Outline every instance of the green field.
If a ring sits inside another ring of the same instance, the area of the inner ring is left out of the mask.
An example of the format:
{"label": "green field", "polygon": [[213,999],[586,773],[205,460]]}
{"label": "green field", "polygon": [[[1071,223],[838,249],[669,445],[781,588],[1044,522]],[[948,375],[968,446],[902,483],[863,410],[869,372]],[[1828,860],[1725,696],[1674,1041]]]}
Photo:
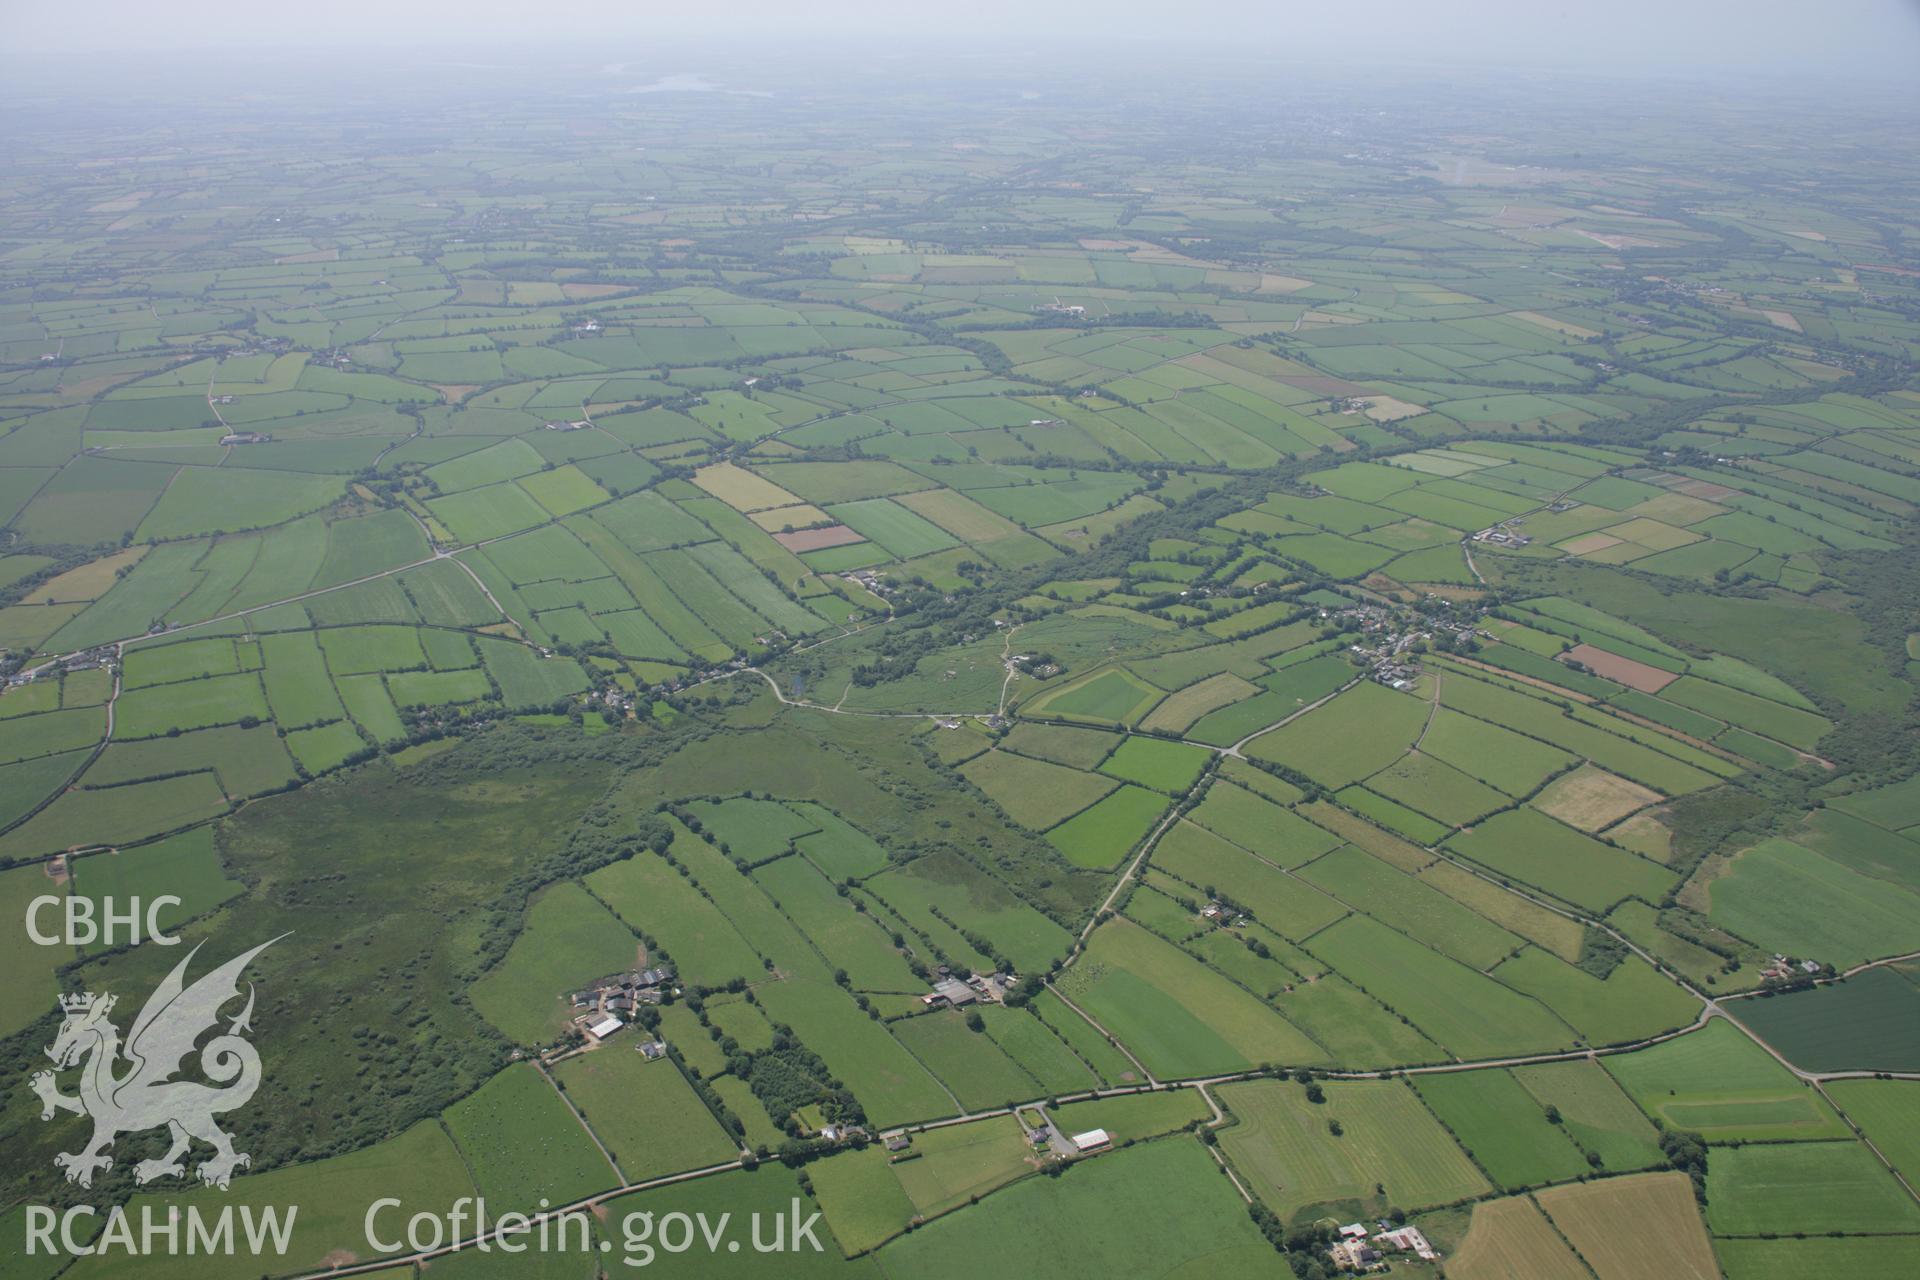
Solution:
{"label": "green field", "polygon": [[559,1205],[618,1184],[614,1171],[548,1080],[532,1065],[520,1064],[501,1072],[475,1093],[447,1110],[444,1120],[480,1192],[501,1205],[522,1205],[531,1213],[542,1197]]}
{"label": "green field", "polygon": [[1166,808],[1166,797],[1138,786],[1126,785],[1046,832],[1048,841],[1073,865],[1098,869],[1112,869],[1138,844]]}
{"label": "green field", "polygon": [[1021,708],[1023,715],[1096,723],[1133,725],[1162,697],[1161,691],[1128,672],[1115,669],[1103,672],[1090,678],[1047,690],[1023,702]]}
{"label": "green field", "polygon": [[808,1172],[828,1227],[843,1254],[851,1258],[867,1252],[906,1230],[916,1211],[889,1162],[889,1155],[882,1147],[874,1146],[864,1150],[844,1152],[810,1166]]}
{"label": "green field", "polygon": [[1426,1075],[1415,1082],[1420,1097],[1498,1186],[1509,1190],[1578,1177],[1589,1169],[1584,1157],[1558,1125],[1551,1123],[1546,1112],[1509,1072],[1496,1070]]}
{"label": "green field", "polygon": [[1920,1266],[1920,1240],[1912,1236],[1851,1236],[1834,1238],[1720,1239],[1714,1243],[1728,1280],[1817,1280],[1838,1273],[1864,1280],[1902,1280]]}
{"label": "green field", "polygon": [[1429,707],[1416,699],[1372,683],[1362,683],[1305,716],[1255,740],[1245,749],[1252,758],[1276,763],[1332,788],[1362,779],[1397,760],[1416,739],[1427,722]]}
{"label": "green field", "polygon": [[1099,767],[1102,772],[1164,792],[1176,795],[1184,794],[1195,782],[1210,759],[1210,754],[1188,745],[1166,742],[1142,736],[1132,736],[1121,743]]}
{"label": "green field", "polygon": [[1637,956],[1629,955],[1602,980],[1537,948],[1529,948],[1492,970],[1494,978],[1538,999],[1595,1045],[1631,1042],[1689,1024],[1699,1013],[1700,1002]]}
{"label": "green field", "polygon": [[639,1032],[617,1036],[598,1050],[568,1059],[556,1065],[552,1073],[629,1181],[637,1181],[734,1159],[737,1149],[673,1063],[649,1060],[635,1050]]}
{"label": "green field", "polygon": [[[237,1177],[227,1192],[208,1188],[136,1196],[130,1210],[136,1223],[144,1208],[162,1216],[192,1204],[204,1214],[217,1214],[223,1205],[250,1206],[257,1213],[269,1206],[300,1205],[285,1258],[290,1267],[321,1269],[345,1254],[372,1260],[365,1220],[376,1199],[393,1196],[421,1211],[445,1215],[457,1201],[477,1192],[459,1151],[439,1122],[424,1122],[358,1151]],[[104,1277],[159,1275],[175,1280],[216,1277],[220,1280],[251,1280],[259,1273],[260,1259],[243,1250],[224,1256],[189,1255],[182,1252],[133,1258],[109,1254],[76,1260],[73,1272]],[[405,1218],[387,1210],[376,1216],[376,1234],[383,1242],[404,1244]]]}
{"label": "green field", "polygon": [[187,730],[206,726],[239,723],[249,718],[265,719],[269,713],[259,677],[249,672],[129,691],[119,699],[116,707],[115,736],[132,739],[161,736],[172,730]]}
{"label": "green field", "polygon": [[1840,967],[1913,949],[1920,934],[1915,895],[1863,876],[1819,854],[1781,838],[1764,841],[1737,856],[1722,876],[1709,885],[1712,921],[1765,949],[1818,958]]}
{"label": "green field", "polygon": [[1264,1062],[1296,1063],[1322,1060],[1325,1051],[1249,994],[1136,925],[1116,918],[1094,931],[1083,960],[1068,972],[1059,989],[1130,1049],[1155,1074],[1174,1078],[1243,1069]]}
{"label": "green field", "polygon": [[1269,1276],[1274,1264],[1272,1250],[1249,1223],[1242,1204],[1199,1146],[1189,1140],[1170,1139],[1090,1161],[1061,1178],[1030,1178],[963,1214],[951,1215],[882,1249],[876,1256],[885,1271],[942,1280],[996,1273],[1020,1274],[1030,1265],[1037,1240],[1070,1259],[1079,1274],[1166,1274],[1197,1255],[1205,1255],[1209,1273],[1219,1277]]}
{"label": "green field", "polygon": [[1241,786],[1218,782],[1208,788],[1204,801],[1191,812],[1191,820],[1265,860],[1282,867],[1294,868],[1338,845],[1339,839],[1290,811],[1282,809]]}
{"label": "green field", "polygon": [[616,862],[589,875],[585,885],[629,925],[656,939],[667,956],[694,980],[720,986],[731,978],[745,978],[761,971],[760,958],[735,927],[692,883],[655,856],[644,855]]}
{"label": "green field", "polygon": [[1806,1232],[1913,1232],[1920,1227],[1920,1207],[1865,1146],[1857,1142],[1812,1142],[1784,1144],[1756,1144],[1716,1150],[1709,1163],[1707,1219],[1715,1233],[1729,1235]]}
{"label": "green field", "polygon": [[1442,956],[1367,917],[1354,915],[1308,941],[1308,948],[1386,1006],[1409,1018],[1415,1026],[1460,1059],[1554,1051],[1572,1044],[1574,1033],[1543,1006],[1463,965]]}
{"label": "green field", "polygon": [[1673,875],[1657,863],[1593,839],[1528,807],[1506,811],[1447,841],[1450,847],[1497,873],[1531,884],[1575,905],[1601,911],[1630,896],[1656,902],[1673,882]]}
{"label": "green field", "polygon": [[1591,1060],[1515,1067],[1512,1074],[1542,1107],[1552,1106],[1561,1114],[1560,1127],[1581,1149],[1599,1156],[1603,1167],[1616,1172],[1658,1164],[1662,1158],[1652,1125],[1601,1066]]}
{"label": "green field", "polygon": [[1602,1059],[1602,1064],[1646,1112],[1672,1127],[1700,1132],[1712,1141],[1843,1138],[1847,1131],[1824,1100],[1731,1026],[1716,1019],[1694,1032],[1656,1046]]}
{"label": "green field", "polygon": [[1869,970],[1838,984],[1767,998],[1740,1002],[1734,1009],[1741,1021],[1802,1069],[1825,1071],[1864,1069],[1902,1071],[1920,1070],[1920,994],[1912,973],[1894,965]]}
{"label": "green field", "polygon": [[1302,878],[1291,875],[1190,823],[1177,823],[1166,832],[1152,852],[1150,865],[1181,879],[1194,888],[1196,898],[1215,897],[1229,900],[1267,927],[1291,940],[1303,940],[1345,915],[1346,908]]}
{"label": "green field", "polygon": [[[1221,1086],[1218,1096],[1239,1122],[1221,1133],[1221,1147],[1262,1201],[1287,1222],[1333,1214],[1351,1216],[1382,1212],[1388,1204],[1410,1209],[1472,1197],[1490,1189],[1485,1179],[1406,1085],[1398,1082],[1328,1082],[1323,1104],[1311,1103],[1298,1083],[1264,1081]],[[1328,1122],[1337,1121],[1344,1132],[1335,1137]]]}
{"label": "green field", "polygon": [[471,996],[480,1013],[516,1042],[538,1046],[558,1037],[571,1010],[565,995],[588,981],[636,964],[639,946],[627,928],[576,884],[564,883],[547,890],[529,909],[523,929],[502,962],[472,986]]}
{"label": "green field", "polygon": [[[10,973],[17,977],[0,992],[0,1032],[9,1035],[56,1010],[60,990],[54,978],[54,966],[70,958],[70,949],[57,944],[37,945],[23,927],[8,932],[3,943]],[[66,887],[54,882],[41,867],[28,866],[0,872],[0,903],[10,916],[25,920],[29,905],[36,897],[66,898]]]}
{"label": "green field", "polygon": [[1041,831],[1088,807],[1120,785],[1114,780],[1000,750],[968,760],[959,771],[1018,823]]}
{"label": "green field", "polygon": [[245,886],[227,876],[216,851],[211,827],[200,827],[136,849],[98,853],[75,862],[70,892],[94,901],[97,913],[130,898],[150,901],[163,894],[180,898],[179,905],[169,904],[156,914],[161,929],[174,932],[181,923],[205,914],[244,891]]}

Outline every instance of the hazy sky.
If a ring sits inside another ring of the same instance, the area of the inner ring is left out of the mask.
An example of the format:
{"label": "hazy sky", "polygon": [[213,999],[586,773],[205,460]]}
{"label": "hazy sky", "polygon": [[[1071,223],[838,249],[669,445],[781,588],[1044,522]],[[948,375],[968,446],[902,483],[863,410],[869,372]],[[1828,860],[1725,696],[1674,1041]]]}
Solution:
{"label": "hazy sky", "polygon": [[1142,51],[1212,44],[1239,57],[1313,62],[1330,70],[1384,61],[1701,74],[1802,72],[1817,78],[1907,79],[1920,100],[1920,0],[1396,0],[1201,0],[1197,3],[1133,0],[760,0],[337,0],[295,6],[268,0],[0,0],[0,50],[7,59],[104,51],[250,47],[380,50],[584,43],[606,57],[643,57],[696,41],[746,49],[819,37],[905,51],[992,47],[1012,51],[1047,46],[1132,44]]}

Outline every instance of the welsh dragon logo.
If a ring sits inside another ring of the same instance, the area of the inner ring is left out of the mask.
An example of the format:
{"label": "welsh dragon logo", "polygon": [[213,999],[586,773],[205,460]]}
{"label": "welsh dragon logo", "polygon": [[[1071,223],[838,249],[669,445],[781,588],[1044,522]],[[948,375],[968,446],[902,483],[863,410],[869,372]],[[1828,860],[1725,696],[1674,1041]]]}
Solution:
{"label": "welsh dragon logo", "polygon": [[[64,1019],[54,1043],[45,1051],[56,1067],[36,1073],[29,1083],[42,1102],[42,1120],[51,1120],[60,1110],[88,1116],[95,1122],[92,1137],[82,1150],[54,1157],[69,1181],[90,1188],[94,1174],[113,1165],[108,1151],[117,1135],[167,1127],[172,1145],[162,1158],[139,1161],[134,1170],[137,1183],[186,1175],[185,1159],[194,1139],[213,1146],[215,1154],[195,1170],[202,1182],[226,1190],[235,1170],[250,1165],[250,1155],[234,1151],[231,1137],[215,1124],[214,1116],[238,1109],[250,1100],[262,1079],[259,1055],[241,1033],[249,1030],[255,995],[248,983],[245,1006],[221,1032],[198,1048],[199,1070],[213,1084],[173,1079],[204,1033],[219,1023],[222,1007],[241,995],[239,985],[244,968],[275,939],[245,952],[187,986],[183,977],[199,946],[195,947],[158,986],[135,1019],[125,1045],[109,1016],[116,997],[91,993],[61,997]],[[60,1094],[55,1074],[83,1063],[76,1097]]]}

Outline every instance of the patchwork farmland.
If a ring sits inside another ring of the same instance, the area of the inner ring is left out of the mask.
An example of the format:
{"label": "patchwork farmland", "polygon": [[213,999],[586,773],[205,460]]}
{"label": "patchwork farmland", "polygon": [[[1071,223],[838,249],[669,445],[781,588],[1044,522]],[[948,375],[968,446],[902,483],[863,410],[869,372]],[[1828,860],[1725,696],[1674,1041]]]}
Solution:
{"label": "patchwork farmland", "polygon": [[[0,902],[174,899],[155,919],[210,956],[265,937],[251,1021],[274,1097],[239,1128],[253,1161],[227,1192],[154,1177],[133,1134],[94,1190],[157,1211],[306,1197],[286,1264],[196,1259],[178,1275],[487,1272],[496,1260],[360,1241],[370,1189],[389,1177],[424,1206],[587,1207],[590,1237],[541,1272],[587,1271],[625,1209],[820,1210],[823,1272],[922,1276],[1034,1270],[1324,1276],[1344,1265],[1473,1277],[1906,1275],[1920,1251],[1920,1152],[1908,1092],[1920,1067],[1920,771],[1914,514],[1920,506],[1919,272],[1890,208],[1911,164],[1900,117],[1834,115],[1889,171],[1866,182],[1806,119],[1773,103],[1727,112],[1737,149],[1666,128],[1638,95],[1604,111],[1550,103],[1524,136],[1394,83],[1299,100],[1224,75],[1180,100],[1274,119],[1226,138],[1125,90],[974,101],[880,65],[830,92],[788,67],[765,81],[805,128],[774,127],[761,91],[628,90],[581,70],[573,98],[531,88],[476,142],[470,89],[439,69],[406,131],[354,108],[307,115],[274,93],[137,153],[35,103],[0,205]],[[8,932],[0,1049],[39,1071],[73,993],[152,991],[177,960],[147,946],[46,944]],[[1,1107],[0,1224],[73,1191],[54,1163],[82,1126]],[[60,1274],[124,1273],[101,1255]]]}

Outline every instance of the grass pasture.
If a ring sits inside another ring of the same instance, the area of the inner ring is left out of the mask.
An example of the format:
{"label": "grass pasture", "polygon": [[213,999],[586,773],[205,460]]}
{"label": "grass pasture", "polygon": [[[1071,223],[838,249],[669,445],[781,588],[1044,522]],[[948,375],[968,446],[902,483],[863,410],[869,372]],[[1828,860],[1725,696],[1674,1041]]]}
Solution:
{"label": "grass pasture", "polygon": [[1368,776],[1393,763],[1415,741],[1428,721],[1428,704],[1368,681],[1355,686],[1314,711],[1254,740],[1244,749],[1252,758],[1276,763],[1335,789]]}
{"label": "grass pasture", "polygon": [[1125,785],[1048,831],[1045,837],[1071,864],[1101,871],[1115,867],[1138,844],[1167,807],[1165,796],[1138,786]]}
{"label": "grass pasture", "polygon": [[993,751],[963,763],[958,770],[1020,825],[1043,831],[1091,805],[1118,786],[1118,781],[1003,751]]}
{"label": "grass pasture", "polygon": [[1191,811],[1191,821],[1265,860],[1281,867],[1294,868],[1310,861],[1338,845],[1341,838],[1239,785],[1218,781],[1208,788],[1203,802]]}
{"label": "grass pasture", "polygon": [[1864,1145],[1856,1141],[1748,1144],[1714,1151],[1709,1161],[1707,1220],[1717,1234],[1754,1235],[1762,1233],[1920,1231],[1920,1207]]}
{"label": "grass pasture", "polygon": [[982,1201],[966,1214],[946,1217],[882,1248],[876,1256],[887,1274],[911,1275],[929,1280],[975,1280],[982,1275],[1020,1275],[1031,1268],[1036,1240],[1042,1240],[1083,1275],[1167,1275],[1203,1255],[1210,1275],[1225,1280],[1271,1276],[1274,1252],[1249,1221],[1242,1203],[1197,1142],[1168,1138],[1073,1166],[1062,1178],[1032,1178]]}
{"label": "grass pasture", "polygon": [[1099,766],[1101,772],[1163,792],[1178,796],[1188,791],[1209,762],[1211,753],[1186,744],[1169,742],[1142,736],[1131,736],[1121,743]]}
{"label": "grass pasture", "polygon": [[1656,1165],[1664,1158],[1657,1144],[1657,1131],[1598,1062],[1577,1060],[1513,1068],[1512,1074],[1542,1108],[1551,1106],[1559,1110],[1563,1131],[1582,1149],[1599,1155],[1604,1169],[1617,1172]]}
{"label": "grass pasture", "polygon": [[641,1180],[726,1161],[738,1153],[735,1145],[672,1061],[651,1061],[636,1051],[639,1034],[627,1033],[590,1052],[560,1062],[552,1072],[629,1180]]}
{"label": "grass pasture", "polygon": [[1832,1099],[1861,1130],[1893,1167],[1911,1182],[1920,1170],[1920,1105],[1920,1082],[1909,1080],[1850,1080],[1834,1080],[1825,1086]]}
{"label": "grass pasture", "polygon": [[1457,962],[1448,959],[1367,916],[1351,916],[1307,941],[1308,949],[1388,1007],[1405,1015],[1421,1030],[1458,1058],[1469,1059],[1558,1050],[1570,1046],[1575,1035],[1564,1023],[1538,1003]]}
{"label": "grass pasture", "polygon": [[1083,958],[1056,984],[1064,994],[1122,1042],[1156,1075],[1180,1077],[1243,1069],[1259,1062],[1315,1062],[1326,1056],[1316,1044],[1257,999],[1151,933],[1120,917],[1095,929]]}
{"label": "grass pasture", "polygon": [[[1220,1133],[1220,1146],[1258,1197],[1288,1223],[1330,1214],[1346,1219],[1382,1212],[1388,1204],[1413,1209],[1478,1195],[1489,1189],[1486,1179],[1405,1084],[1395,1081],[1327,1082],[1324,1104],[1309,1103],[1302,1087],[1290,1081],[1260,1081],[1220,1086],[1218,1098],[1239,1122]],[[1337,1120],[1345,1132],[1337,1137],[1330,1132],[1329,1120]]]}
{"label": "grass pasture", "polygon": [[[300,1205],[283,1263],[288,1269],[319,1270],[341,1265],[343,1259],[374,1262],[365,1229],[366,1215],[378,1197],[398,1197],[417,1212],[446,1213],[460,1198],[473,1196],[476,1189],[454,1143],[440,1124],[429,1119],[372,1145],[350,1153],[238,1176],[226,1192],[209,1187],[135,1196],[127,1209],[134,1223],[150,1211],[159,1222],[193,1204],[202,1214],[216,1215],[229,1204],[236,1209]],[[221,1257],[185,1251],[184,1240],[180,1251],[127,1258],[108,1255],[78,1259],[66,1275],[159,1277],[163,1280],[253,1280],[260,1272],[260,1258],[242,1249]],[[387,1242],[404,1235],[404,1218],[378,1218],[379,1233]]]}
{"label": "grass pasture", "polygon": [[[72,949],[58,944],[42,945],[34,942],[23,926],[0,935],[0,953],[14,979],[0,986],[0,1034],[10,1035],[56,1009],[61,987],[55,982],[54,967],[72,958]],[[45,896],[63,899],[68,895],[66,886],[53,880],[43,867],[29,865],[0,872],[0,908],[5,910],[9,919],[24,921],[31,900]]]}
{"label": "grass pasture", "polygon": [[1657,903],[1674,880],[1673,874],[1653,861],[1600,842],[1533,809],[1524,807],[1504,812],[1448,840],[1449,847],[1495,872],[1531,884],[1571,903],[1592,910],[1603,910],[1630,896]]}
{"label": "grass pasture", "polygon": [[514,1042],[535,1046],[554,1040],[565,1025],[570,1008],[565,995],[580,984],[636,963],[640,947],[630,930],[576,884],[564,881],[543,892],[528,910],[525,925],[504,959],[470,987],[475,1008]]}
{"label": "grass pasture", "polygon": [[246,887],[228,876],[213,846],[213,827],[196,827],[167,839],[127,850],[109,850],[74,860],[71,892],[91,899],[97,912],[104,912],[109,900],[150,899],[170,893],[181,901],[158,912],[159,927],[170,931],[239,895]]}
{"label": "grass pasture", "polygon": [[894,1165],[892,1171],[920,1217],[928,1218],[956,1208],[1032,1170],[1032,1155],[1018,1123],[1010,1115],[918,1133],[912,1142],[917,1158]]}
{"label": "grass pasture", "polygon": [[631,928],[644,930],[691,980],[714,986],[724,985],[729,979],[759,976],[762,970],[760,958],[733,924],[687,879],[651,852],[615,862],[590,874],[585,882],[591,892],[607,903]]}
{"label": "grass pasture", "polygon": [[1540,1000],[1577,1031],[1589,1044],[1602,1045],[1634,1041],[1689,1024],[1697,1015],[1701,1003],[1636,955],[1628,955],[1602,980],[1538,948],[1529,948],[1493,969],[1493,977]]}
{"label": "grass pasture", "polygon": [[1701,1029],[1651,1047],[1601,1059],[1602,1065],[1644,1111],[1671,1127],[1696,1131],[1715,1142],[1842,1138],[1849,1132],[1822,1098],[1734,1028],[1714,1019]]}
{"label": "grass pasture", "polygon": [[828,1227],[843,1254],[851,1258],[867,1253],[907,1229],[917,1211],[899,1182],[887,1151],[877,1144],[861,1150],[848,1150],[809,1165],[808,1174]]}
{"label": "grass pasture", "polygon": [[1420,1096],[1498,1186],[1510,1190],[1576,1178],[1589,1170],[1586,1159],[1558,1125],[1550,1123],[1543,1108],[1507,1070],[1491,1070],[1425,1075],[1415,1081]]}
{"label": "grass pasture", "polygon": [[1215,896],[1230,900],[1268,928],[1291,940],[1306,939],[1347,913],[1344,906],[1303,879],[1288,875],[1266,862],[1192,824],[1178,821],[1162,837],[1151,855],[1151,866],[1188,882],[1200,892],[1194,896]]}
{"label": "grass pasture", "polygon": [[1920,946],[1920,897],[1880,880],[1868,878],[1820,854],[1785,839],[1773,837],[1738,854],[1720,877],[1708,883],[1709,919],[1764,950],[1813,957],[1843,967],[1881,956],[1904,953]]}
{"label": "grass pasture", "polygon": [[1920,1270],[1920,1236],[1848,1236],[1844,1237],[1719,1239],[1714,1242],[1728,1280],[1822,1280],[1841,1274],[1855,1280],[1905,1280]]}
{"label": "grass pasture", "polygon": [[162,736],[171,731],[238,723],[249,718],[264,720],[270,714],[259,676],[252,673],[241,673],[133,690],[122,695],[116,704],[115,737],[132,739]]}
{"label": "grass pasture", "polygon": [[1015,1010],[999,1008],[982,1010],[987,1033],[1003,1051],[1048,1093],[1070,1092],[1097,1086],[1099,1078],[1048,1025],[1028,1009]]}
{"label": "grass pasture", "polygon": [[504,1212],[510,1204],[533,1213],[542,1197],[558,1205],[619,1184],[614,1171],[548,1080],[533,1065],[522,1063],[500,1072],[474,1093],[448,1109],[443,1118],[481,1193]]}
{"label": "grass pasture", "polygon": [[1022,702],[1021,715],[1038,718],[1052,718],[1096,724],[1134,725],[1163,696],[1163,692],[1128,672],[1118,669],[1111,669],[1057,688],[1051,688]]}

